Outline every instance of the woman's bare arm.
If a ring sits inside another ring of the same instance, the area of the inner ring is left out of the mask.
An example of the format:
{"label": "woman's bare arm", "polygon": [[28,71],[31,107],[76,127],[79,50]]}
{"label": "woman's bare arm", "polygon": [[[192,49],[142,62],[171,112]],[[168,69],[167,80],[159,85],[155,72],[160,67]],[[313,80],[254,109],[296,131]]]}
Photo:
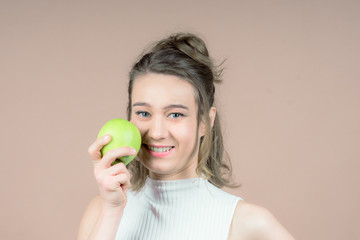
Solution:
{"label": "woman's bare arm", "polygon": [[87,240],[89,237],[100,215],[101,209],[101,200],[100,196],[96,196],[91,200],[86,209],[81,220],[78,235],[77,240]]}
{"label": "woman's bare arm", "polygon": [[89,204],[82,218],[78,234],[78,240],[114,240],[116,235],[117,231],[127,200],[127,190],[130,183],[130,174],[123,163],[112,165],[111,164],[116,159],[120,157],[134,155],[137,150],[127,147],[118,148],[108,151],[103,157],[100,152],[101,148],[109,142],[111,138],[109,135],[98,139],[89,147],[88,151],[94,163],[94,175],[98,185],[100,195],[94,198]]}
{"label": "woman's bare arm", "polygon": [[101,240],[110,239],[115,239],[117,229],[121,219],[123,211],[121,208],[117,210],[113,209],[110,211],[102,211],[102,205],[100,196],[96,196],[89,204],[83,216],[81,221],[77,240],[82,240],[103,239]]}

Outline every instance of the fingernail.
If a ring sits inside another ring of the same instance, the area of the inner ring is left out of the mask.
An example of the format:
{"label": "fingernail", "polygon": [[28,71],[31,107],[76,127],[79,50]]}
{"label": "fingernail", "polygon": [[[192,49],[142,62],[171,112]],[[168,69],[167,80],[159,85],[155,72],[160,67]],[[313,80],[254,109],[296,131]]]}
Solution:
{"label": "fingernail", "polygon": [[134,155],[135,153],[136,155],[136,149],[131,148],[133,149],[130,150],[130,154]]}
{"label": "fingernail", "polygon": [[108,136],[107,134],[104,138],[105,141],[108,141],[110,138],[109,134]]}

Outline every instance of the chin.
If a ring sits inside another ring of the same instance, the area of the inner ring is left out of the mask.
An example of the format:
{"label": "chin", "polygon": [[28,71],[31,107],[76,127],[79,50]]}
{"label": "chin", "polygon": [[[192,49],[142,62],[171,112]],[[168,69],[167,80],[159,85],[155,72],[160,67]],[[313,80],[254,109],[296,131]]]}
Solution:
{"label": "chin", "polygon": [[144,159],[146,160],[142,161],[143,164],[149,171],[159,175],[166,175],[171,174],[173,168],[169,162],[162,159]]}

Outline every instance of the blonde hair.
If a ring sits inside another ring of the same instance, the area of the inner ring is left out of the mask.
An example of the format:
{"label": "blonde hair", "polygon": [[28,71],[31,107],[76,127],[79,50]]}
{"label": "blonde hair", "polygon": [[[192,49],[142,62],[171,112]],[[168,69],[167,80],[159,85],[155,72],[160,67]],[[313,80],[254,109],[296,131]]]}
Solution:
{"label": "blonde hair", "polygon": [[[205,135],[201,138],[201,143],[199,151],[198,164],[196,171],[199,176],[204,176],[213,184],[218,187],[238,187],[238,185],[231,183],[232,168],[229,159],[224,157],[225,153],[219,115],[217,112],[213,127],[210,126],[210,120],[209,113],[210,109],[214,104],[215,88],[214,83],[220,84],[222,82],[221,77],[222,70],[214,65],[203,40],[194,34],[188,33],[176,33],[154,44],[151,49],[143,53],[133,66],[129,74],[128,97],[128,103],[127,112],[129,121],[131,116],[131,101],[133,84],[137,76],[148,73],[157,73],[173,75],[186,80],[191,83],[196,91],[195,98],[198,105],[198,124],[203,120],[206,127]],[[136,191],[140,190],[144,185],[149,171],[144,167],[140,161],[132,161],[128,166],[132,175],[131,182],[131,188]]]}

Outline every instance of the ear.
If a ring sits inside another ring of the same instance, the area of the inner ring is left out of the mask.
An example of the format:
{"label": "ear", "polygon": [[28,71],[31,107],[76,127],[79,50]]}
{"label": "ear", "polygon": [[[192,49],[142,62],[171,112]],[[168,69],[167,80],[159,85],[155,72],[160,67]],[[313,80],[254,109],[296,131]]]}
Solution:
{"label": "ear", "polygon": [[[209,115],[210,121],[210,125],[211,129],[213,127],[216,115],[216,109],[214,106],[210,108]],[[200,126],[200,136],[204,136],[206,131],[206,126],[204,122],[202,121],[201,125]]]}
{"label": "ear", "polygon": [[216,109],[213,105],[213,107],[211,107],[209,112],[210,122],[211,128],[213,127],[216,115]]}

